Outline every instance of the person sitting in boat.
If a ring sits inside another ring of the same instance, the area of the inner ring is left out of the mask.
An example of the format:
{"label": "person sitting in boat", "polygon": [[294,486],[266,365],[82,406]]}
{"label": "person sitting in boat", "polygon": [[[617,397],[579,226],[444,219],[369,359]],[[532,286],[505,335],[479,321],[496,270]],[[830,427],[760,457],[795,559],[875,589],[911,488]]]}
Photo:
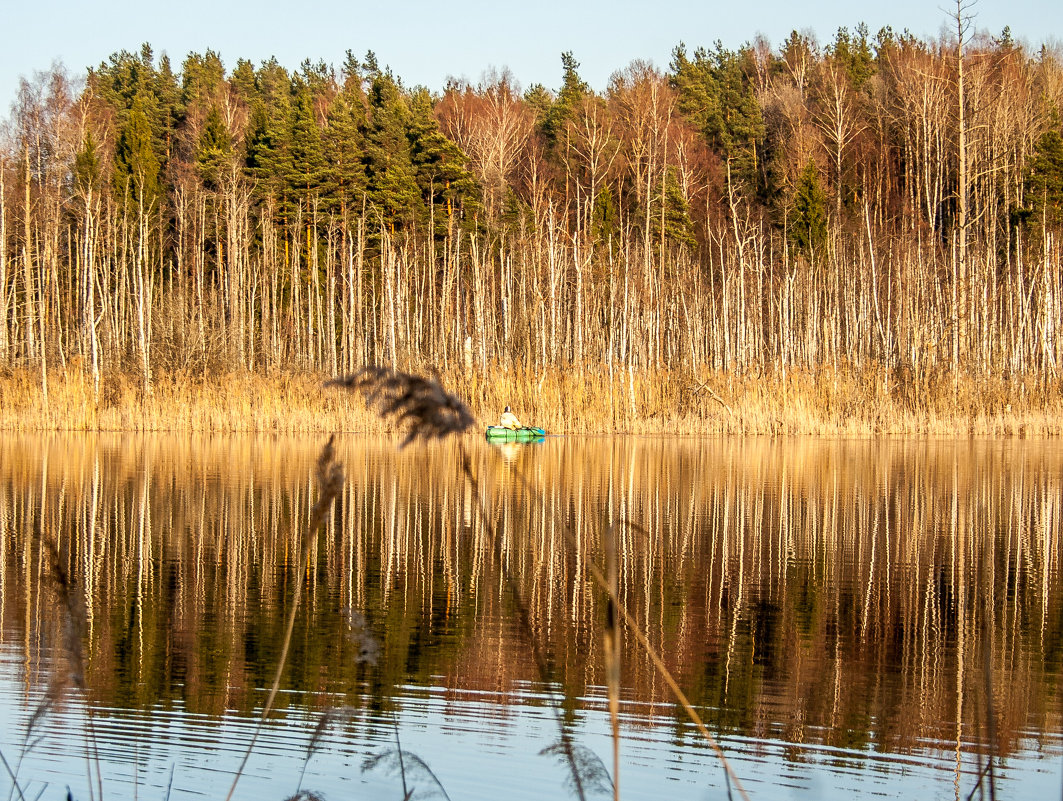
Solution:
{"label": "person sitting in boat", "polygon": [[499,425],[504,428],[515,429],[521,428],[522,424],[516,416],[511,411],[510,407],[506,406],[502,415],[501,416]]}

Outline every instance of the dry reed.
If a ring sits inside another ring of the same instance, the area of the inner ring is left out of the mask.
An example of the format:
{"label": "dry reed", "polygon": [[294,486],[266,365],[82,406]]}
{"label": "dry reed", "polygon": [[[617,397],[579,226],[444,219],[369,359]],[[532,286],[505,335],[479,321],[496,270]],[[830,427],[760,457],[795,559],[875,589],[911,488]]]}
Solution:
{"label": "dry reed", "polygon": [[[467,400],[467,409],[475,418],[490,419],[508,404],[524,418],[551,431],[575,433],[689,434],[751,434],[849,436],[901,435],[1054,437],[1063,434],[1063,392],[1057,383],[1044,384],[1034,376],[964,378],[957,383],[946,373],[910,378],[877,367],[848,367],[745,374],[676,368],[647,368],[611,375],[598,369],[549,369],[530,371],[518,365],[492,364],[485,370],[453,367],[415,387],[415,373],[395,373],[408,377],[402,391],[416,393],[402,400],[399,388],[378,386],[372,409],[353,400],[348,393],[321,392],[322,383],[356,389],[372,377],[364,370],[333,381],[318,373],[273,373],[228,372],[208,376],[157,371],[152,393],[145,395],[136,375],[117,372],[104,373],[99,399],[94,396],[92,382],[79,370],[51,371],[47,401],[42,394],[38,374],[31,370],[8,371],[0,377],[0,429],[26,431],[82,430],[87,431],[316,432],[388,432],[419,402],[430,412],[434,387],[452,386]],[[459,411],[439,397],[439,433],[462,421]],[[381,417],[375,413],[400,400],[409,407]]]}

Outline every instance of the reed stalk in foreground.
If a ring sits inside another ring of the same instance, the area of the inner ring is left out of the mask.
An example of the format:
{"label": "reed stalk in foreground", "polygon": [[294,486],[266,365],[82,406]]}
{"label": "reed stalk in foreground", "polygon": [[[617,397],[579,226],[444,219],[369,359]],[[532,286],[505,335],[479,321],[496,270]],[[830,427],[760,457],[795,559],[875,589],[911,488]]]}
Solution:
{"label": "reed stalk in foreground", "polygon": [[287,659],[302,591],[308,555],[315,536],[328,517],[329,512],[344,483],[343,469],[335,460],[333,444],[334,434],[327,442],[317,460],[315,473],[320,490],[319,498],[312,509],[308,526],[303,534],[298,552],[292,602],[282,647],[271,689],[226,797],[226,801],[230,801],[240,779],[275,700]]}
{"label": "reed stalk in foreground", "polygon": [[[355,374],[329,383],[360,392],[370,406],[376,406],[380,415],[407,426],[403,446],[419,438],[429,439],[464,433],[476,420],[462,401],[446,392],[437,381],[378,367],[366,367]],[[594,562],[590,560],[587,567],[593,579],[607,595],[610,608],[627,624],[682,707],[721,761],[729,781],[747,801],[748,796],[715,737],[711,734],[646,636],[620,599],[614,585]],[[515,579],[505,567],[501,540],[490,521],[468,453],[460,440],[458,444],[462,470],[476,490],[477,507],[516,609],[521,630],[528,642],[538,671],[544,682],[549,678],[549,664],[534,633],[527,608]],[[599,776],[584,752],[590,749],[577,749],[568,736],[558,712],[554,709],[561,735],[560,743],[543,751],[561,755],[569,765],[574,790],[580,799],[585,799],[584,777],[598,785]],[[619,642],[614,638],[607,675],[619,670],[615,652]],[[619,760],[618,727],[613,716],[614,770]],[[572,533],[564,526],[559,526],[569,547],[576,547]],[[534,493],[526,478],[517,471],[523,485]],[[609,683],[614,683],[619,684],[617,677],[610,674]],[[612,788],[614,798],[619,796],[615,782]],[[608,631],[607,637],[615,638],[617,631]]]}
{"label": "reed stalk in foreground", "polygon": [[620,644],[620,629],[613,598],[618,596],[618,540],[614,526],[608,526],[605,532],[606,571],[609,588],[607,599],[605,628],[603,634],[603,646],[605,665],[605,670],[613,749],[613,779],[614,801],[620,801],[619,783],[619,771],[620,767],[619,744],[620,733],[619,722],[619,702],[621,679]]}
{"label": "reed stalk in foreground", "polygon": [[[463,401],[446,391],[437,380],[377,367],[366,367],[351,375],[328,383],[332,386],[340,386],[360,393],[369,407],[376,407],[380,416],[407,428],[401,448],[418,439],[439,439],[462,434],[477,421]],[[550,674],[549,662],[534,632],[527,605],[514,578],[505,568],[501,543],[484,508],[478,482],[472,473],[464,446],[459,442],[460,455],[464,472],[473,483],[480,513],[493,547],[496,563],[501,567],[509,594],[516,609],[519,627],[529,646],[541,680],[546,683]],[[558,709],[551,706],[560,734],[560,743],[544,751],[560,755],[569,767],[572,784],[577,796],[583,801],[586,797],[579,755],[566,731]]]}
{"label": "reed stalk in foreground", "polygon": [[[16,779],[23,758],[44,736],[38,729],[67,692],[72,688],[82,693],[86,693],[84,639],[86,615],[83,598],[76,588],[63,563],[55,539],[41,530],[39,535],[48,559],[47,575],[60,612],[61,635],[60,650],[65,666],[53,668],[44,697],[32,713],[27,724],[23,749],[13,773],[8,768],[20,797],[24,797]],[[94,799],[94,782],[99,801],[103,801],[104,795],[99,753],[92,705],[86,702],[86,767],[90,800]]]}

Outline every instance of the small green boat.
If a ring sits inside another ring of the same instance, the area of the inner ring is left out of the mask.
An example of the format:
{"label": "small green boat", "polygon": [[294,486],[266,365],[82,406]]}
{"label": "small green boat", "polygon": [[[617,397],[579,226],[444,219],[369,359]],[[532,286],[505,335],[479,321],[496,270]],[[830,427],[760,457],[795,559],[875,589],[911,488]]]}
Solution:
{"label": "small green boat", "polygon": [[487,426],[485,438],[490,442],[535,442],[540,441],[545,437],[546,433],[544,429],[526,426],[514,429],[498,426]]}

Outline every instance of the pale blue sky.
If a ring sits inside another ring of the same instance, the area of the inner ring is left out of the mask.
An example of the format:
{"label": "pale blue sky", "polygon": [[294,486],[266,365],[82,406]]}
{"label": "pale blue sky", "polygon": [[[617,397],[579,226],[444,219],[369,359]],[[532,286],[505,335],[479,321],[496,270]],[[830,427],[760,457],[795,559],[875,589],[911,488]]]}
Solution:
{"label": "pale blue sky", "polygon": [[[524,88],[538,82],[555,89],[560,81],[560,52],[571,49],[581,64],[581,75],[597,90],[605,89],[610,73],[641,57],[666,68],[672,48],[682,40],[692,49],[719,40],[732,49],[762,33],[775,49],[792,29],[813,31],[821,43],[832,38],[836,28],[866,21],[873,35],[884,24],[922,36],[937,36],[947,20],[949,2],[901,0],[871,3],[792,0],[652,0],[646,3],[629,0],[543,0],[514,4],[501,0],[404,0],[328,0],[233,2],[197,0],[163,3],[132,0],[37,0],[0,0],[0,118],[6,117],[17,90],[19,76],[48,68],[57,58],[76,76],[121,48],[136,52],[145,40],[179,67],[189,51],[218,50],[229,70],[240,56],[258,63],[274,54],[283,65],[294,68],[306,57],[340,65],[348,48],[360,57],[370,48],[409,85],[420,84],[439,91],[449,75],[477,80],[486,68],[508,66]],[[1063,2],[1059,0],[980,0],[973,6],[977,28],[996,34],[1009,24],[1015,37],[1036,45],[1063,40]]]}

